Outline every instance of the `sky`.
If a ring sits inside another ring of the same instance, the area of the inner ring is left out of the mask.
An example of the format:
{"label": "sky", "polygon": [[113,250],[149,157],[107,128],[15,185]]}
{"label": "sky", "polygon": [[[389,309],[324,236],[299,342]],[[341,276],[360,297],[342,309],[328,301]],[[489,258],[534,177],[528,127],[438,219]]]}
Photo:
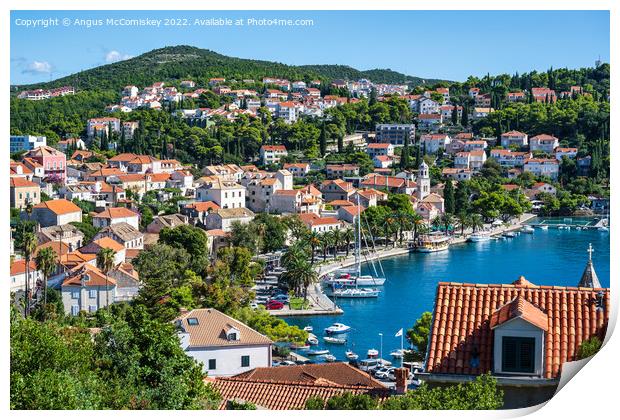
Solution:
{"label": "sky", "polygon": [[[157,48],[174,45],[190,45],[237,57],[276,61],[288,64],[336,64],[349,65],[360,70],[387,68],[413,76],[463,81],[470,75],[509,74],[563,67],[576,68],[592,66],[599,57],[609,63],[610,45],[609,11],[270,11],[12,11],[11,16],[11,84],[23,84],[49,81],[82,70],[133,57]],[[312,25],[285,26],[249,24],[249,19],[311,19]],[[159,26],[141,25],[120,25],[107,19],[141,19],[160,20]],[[232,25],[224,26],[204,25],[211,18],[231,19]],[[165,25],[165,18],[178,23],[188,23],[184,26]],[[102,25],[87,24],[91,21],[102,20]],[[236,25],[238,19],[243,19],[243,25]],[[75,19],[83,19],[79,26]]]}

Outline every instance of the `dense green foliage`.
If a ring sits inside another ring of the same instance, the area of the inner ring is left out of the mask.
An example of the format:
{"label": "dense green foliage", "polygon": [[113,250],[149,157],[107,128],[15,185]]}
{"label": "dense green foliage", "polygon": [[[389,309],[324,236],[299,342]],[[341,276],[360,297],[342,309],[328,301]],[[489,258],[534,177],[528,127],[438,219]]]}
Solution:
{"label": "dense green foliage", "polygon": [[[80,90],[106,89],[119,91],[126,85],[146,86],[158,81],[191,79],[204,86],[211,77],[222,77],[239,80],[250,79],[260,81],[266,76],[308,81],[316,79],[324,80],[354,78],[368,78],[378,83],[393,83],[410,82],[416,85],[421,84],[422,79],[405,75],[389,70],[376,69],[367,71],[360,71],[347,66],[331,65],[317,65],[295,66],[274,62],[230,57],[205,49],[182,45],[156,49],[134,58],[90,69],[46,83],[35,85],[39,87],[49,88],[71,85]],[[427,83],[439,82],[435,79],[428,79]],[[31,89],[34,85],[22,87]]]}
{"label": "dense green foliage", "polygon": [[319,397],[314,397],[307,400],[305,408],[309,410],[325,409],[330,410],[368,410],[372,409],[391,410],[493,410],[501,408],[503,404],[503,391],[497,387],[497,380],[487,373],[478,377],[474,380],[469,382],[451,386],[431,388],[426,384],[413,391],[409,391],[404,395],[392,396],[382,401],[365,394],[355,395],[348,393],[332,397],[325,401]]}
{"label": "dense green foliage", "polygon": [[55,321],[42,323],[29,319],[23,319],[14,312],[11,317],[11,409],[190,409],[215,408],[219,400],[217,393],[203,382],[201,367],[180,348],[173,325],[150,318],[144,308],[139,306],[129,310],[102,328],[93,340],[88,329],[71,326]]}
{"label": "dense green foliage", "polygon": [[597,337],[595,336],[591,338],[582,342],[580,346],[579,346],[577,358],[582,359],[595,355],[600,349],[602,345],[602,341]]}
{"label": "dense green foliage", "polygon": [[432,312],[424,312],[419,319],[417,319],[412,329],[408,329],[406,333],[408,341],[414,346],[413,356],[413,360],[418,361],[424,360],[429,342],[429,336],[431,328],[432,316]]}

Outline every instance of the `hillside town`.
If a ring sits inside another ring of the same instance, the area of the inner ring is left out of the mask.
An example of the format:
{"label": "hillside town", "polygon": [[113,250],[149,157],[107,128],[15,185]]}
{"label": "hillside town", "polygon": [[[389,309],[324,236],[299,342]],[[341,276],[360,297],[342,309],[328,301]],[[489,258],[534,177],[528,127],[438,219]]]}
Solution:
{"label": "hillside town", "polygon": [[[78,133],[15,132],[10,136],[11,298],[14,316],[62,322],[82,331],[97,346],[117,340],[137,322],[171,328],[176,348],[166,348],[171,360],[189,356],[177,365],[220,398],[211,397],[209,408],[321,409],[353,397],[370,408],[420,408],[418,397],[462,383],[488,391],[488,406],[471,404],[471,409],[524,407],[544,402],[554,394],[564,365],[588,356],[587,348],[603,341],[609,316],[609,288],[602,286],[594,268],[590,246],[582,278],[568,279],[570,285],[537,285],[522,277],[507,285],[489,279],[439,281],[430,317],[406,320],[412,328],[396,334],[408,342],[388,362],[382,348],[359,356],[349,349],[346,358],[314,359],[318,330],[288,323],[283,317],[347,314],[338,300],[349,297],[376,297],[381,291],[372,284],[358,289],[361,262],[412,252],[436,252],[464,243],[506,239],[535,231],[525,223],[539,216],[541,230],[549,227],[543,218],[596,218],[573,230],[609,231],[608,137],[602,124],[601,139],[584,139],[584,132],[563,136],[541,124],[515,123],[507,113],[514,107],[609,107],[608,92],[602,95],[589,85],[505,86],[506,94],[498,95],[499,78],[462,87],[375,83],[370,80],[287,79],[266,73],[260,80],[219,77],[160,80],[146,86],[128,85],[114,93],[120,100],[97,110],[98,116],[83,119]],[[79,97],[83,92],[68,86],[23,91],[13,100],[42,102]],[[123,408],[160,408],[135,389]],[[326,343],[343,344],[334,332],[349,326],[337,322],[326,329]],[[179,133],[171,135],[162,121],[169,121]],[[339,273],[347,266],[355,266],[358,272]],[[141,337],[140,345],[149,346],[153,338]],[[423,322],[431,332],[419,338]],[[107,365],[120,356],[105,354]],[[570,229],[570,222],[562,221],[557,229]]]}

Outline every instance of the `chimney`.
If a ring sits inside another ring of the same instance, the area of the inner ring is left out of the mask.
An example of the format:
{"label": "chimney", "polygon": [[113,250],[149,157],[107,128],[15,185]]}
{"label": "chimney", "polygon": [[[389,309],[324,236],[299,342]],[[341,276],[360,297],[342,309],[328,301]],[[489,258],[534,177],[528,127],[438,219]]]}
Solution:
{"label": "chimney", "polygon": [[407,385],[408,369],[404,368],[397,368],[396,370],[395,368],[396,386],[395,386],[397,394],[404,394],[407,390]]}
{"label": "chimney", "polygon": [[179,309],[180,315],[184,315],[188,313],[190,311],[186,308],[183,308],[183,307]]}

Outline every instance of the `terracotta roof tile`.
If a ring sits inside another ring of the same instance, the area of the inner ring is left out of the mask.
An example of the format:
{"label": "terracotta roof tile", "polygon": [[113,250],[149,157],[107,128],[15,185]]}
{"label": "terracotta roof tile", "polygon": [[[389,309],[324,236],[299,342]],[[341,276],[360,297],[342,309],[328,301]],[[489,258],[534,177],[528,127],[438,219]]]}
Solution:
{"label": "terracotta roof tile", "polygon": [[[175,320],[181,327],[186,332],[190,334],[189,345],[199,347],[211,346],[218,347],[227,347],[234,346],[270,344],[273,342],[270,339],[244,324],[215,309],[210,308],[208,309],[196,309],[188,312],[182,315]],[[226,332],[231,326],[239,331],[239,340],[228,340],[226,337]],[[187,319],[197,319],[197,324],[189,324]]]}
{"label": "terracotta roof tile", "polygon": [[81,213],[81,209],[75,204],[65,199],[60,199],[56,200],[51,200],[39,203],[33,207],[36,209],[47,209],[58,215],[66,214],[70,213],[79,212]]}
{"label": "terracotta roof tile", "polygon": [[[545,330],[545,360],[543,376],[548,379],[555,378],[559,375],[563,363],[576,360],[578,349],[582,342],[594,336],[604,337],[609,316],[609,289],[550,286],[536,286],[522,277],[512,284],[471,284],[440,282],[437,287],[433,321],[425,369],[431,373],[462,374],[479,374],[493,370],[493,327],[518,316]],[[477,368],[470,367],[471,351],[478,348],[480,362]],[[604,292],[605,307],[601,312],[594,303],[599,292]]]}
{"label": "terracotta roof tile", "polygon": [[111,219],[115,218],[119,218],[134,217],[139,215],[128,208],[122,207],[111,207],[95,215],[94,217],[101,218]]}

